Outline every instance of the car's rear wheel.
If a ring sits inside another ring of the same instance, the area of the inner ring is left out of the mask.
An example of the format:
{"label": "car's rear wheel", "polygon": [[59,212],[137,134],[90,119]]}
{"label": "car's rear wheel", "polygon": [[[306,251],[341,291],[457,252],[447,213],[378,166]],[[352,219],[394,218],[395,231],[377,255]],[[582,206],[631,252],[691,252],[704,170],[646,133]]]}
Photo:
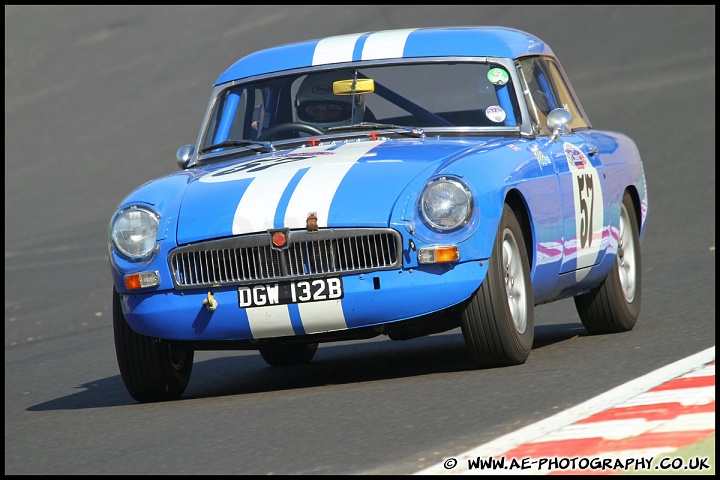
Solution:
{"label": "car's rear wheel", "polygon": [[194,357],[193,349],[182,348],[176,343],[152,338],[138,334],[128,325],[123,313],[119,294],[113,288],[113,324],[117,359],[122,379],[129,394],[138,402],[154,402],[178,399],[186,389],[190,378]]}
{"label": "car's rear wheel", "polygon": [[318,343],[300,344],[283,344],[272,342],[268,342],[259,347],[259,351],[263,359],[271,366],[279,367],[306,364],[310,362],[314,356],[318,348]]}
{"label": "car's rear wheel", "polygon": [[618,239],[618,249],[615,263],[602,284],[585,294],[574,296],[577,311],[586,330],[592,334],[601,334],[625,332],[633,329],[640,313],[642,280],[641,271],[641,258],[638,220],[630,193],[625,192],[621,208]]}
{"label": "car's rear wheel", "polygon": [[496,367],[522,364],[526,361],[532,348],[534,336],[534,303],[530,273],[530,265],[522,231],[516,215],[509,206],[505,204],[496,237],[485,280],[479,288],[468,301],[461,315],[461,327],[464,339],[472,357],[481,367]]}

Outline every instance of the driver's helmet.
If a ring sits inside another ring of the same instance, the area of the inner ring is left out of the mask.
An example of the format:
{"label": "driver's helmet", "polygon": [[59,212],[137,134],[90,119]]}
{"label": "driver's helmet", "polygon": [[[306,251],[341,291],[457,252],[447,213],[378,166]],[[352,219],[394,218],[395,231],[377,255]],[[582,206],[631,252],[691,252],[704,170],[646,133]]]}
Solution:
{"label": "driver's helmet", "polygon": [[[325,129],[332,127],[359,123],[363,121],[365,110],[364,94],[350,95],[334,95],[333,90],[333,82],[339,80],[347,80],[352,79],[352,72],[333,71],[307,76],[302,82],[298,90],[295,102],[297,121],[313,125]],[[353,100],[355,104],[353,110]]]}

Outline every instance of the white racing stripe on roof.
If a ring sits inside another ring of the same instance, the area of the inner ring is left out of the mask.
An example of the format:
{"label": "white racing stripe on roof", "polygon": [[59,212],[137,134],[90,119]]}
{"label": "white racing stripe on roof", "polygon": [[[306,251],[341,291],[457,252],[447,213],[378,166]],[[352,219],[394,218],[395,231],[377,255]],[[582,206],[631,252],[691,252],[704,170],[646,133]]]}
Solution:
{"label": "white racing stripe on roof", "polygon": [[402,58],[404,49],[408,37],[416,28],[408,29],[385,31],[377,32],[369,35],[363,47],[362,56],[362,60],[367,60],[389,58]]}
{"label": "white racing stripe on roof", "polygon": [[312,65],[321,65],[333,63],[352,61],[353,52],[357,41],[364,34],[351,34],[331,37],[320,40],[316,46],[313,56]]}

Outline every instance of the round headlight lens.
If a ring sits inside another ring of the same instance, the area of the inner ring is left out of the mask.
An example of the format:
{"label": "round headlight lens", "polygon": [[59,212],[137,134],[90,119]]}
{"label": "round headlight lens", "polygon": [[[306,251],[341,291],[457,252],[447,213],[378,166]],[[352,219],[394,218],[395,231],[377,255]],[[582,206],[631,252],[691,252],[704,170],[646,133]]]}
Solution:
{"label": "round headlight lens", "polygon": [[469,221],[473,206],[472,194],[468,188],[458,180],[442,177],[430,181],[425,187],[420,197],[419,209],[423,219],[430,228],[443,232],[454,230],[463,226]]}
{"label": "round headlight lens", "polygon": [[114,246],[123,254],[134,259],[138,259],[146,257],[153,251],[155,247],[159,224],[159,218],[152,212],[142,208],[132,207],[119,213],[113,223],[111,231],[111,236]]}

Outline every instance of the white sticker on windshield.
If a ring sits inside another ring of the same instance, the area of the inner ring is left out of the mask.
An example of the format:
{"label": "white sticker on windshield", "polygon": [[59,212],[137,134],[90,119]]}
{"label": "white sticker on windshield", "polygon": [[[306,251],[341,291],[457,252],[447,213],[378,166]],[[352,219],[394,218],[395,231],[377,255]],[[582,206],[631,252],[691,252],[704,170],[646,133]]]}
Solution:
{"label": "white sticker on windshield", "polygon": [[506,113],[502,107],[496,105],[487,107],[485,111],[486,116],[493,122],[500,123],[504,122],[506,117]]}

